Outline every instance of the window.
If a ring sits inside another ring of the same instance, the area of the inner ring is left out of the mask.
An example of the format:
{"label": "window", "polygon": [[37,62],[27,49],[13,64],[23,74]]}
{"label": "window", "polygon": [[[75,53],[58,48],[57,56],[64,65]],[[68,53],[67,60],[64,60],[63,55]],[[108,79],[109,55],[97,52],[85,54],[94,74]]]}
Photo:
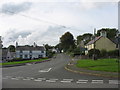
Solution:
{"label": "window", "polygon": [[42,55],[38,55],[38,58],[42,58]]}
{"label": "window", "polygon": [[20,55],[20,58],[22,58],[22,55]]}
{"label": "window", "polygon": [[23,53],[22,49],[21,51],[20,49],[20,53]]}
{"label": "window", "polygon": [[31,53],[32,53],[31,49],[30,52]]}
{"label": "window", "polygon": [[41,53],[44,53],[44,51],[41,51]]}
{"label": "window", "polygon": [[25,58],[28,58],[28,55],[25,55]]}
{"label": "window", "polygon": [[32,57],[32,55],[30,55],[30,60]]}

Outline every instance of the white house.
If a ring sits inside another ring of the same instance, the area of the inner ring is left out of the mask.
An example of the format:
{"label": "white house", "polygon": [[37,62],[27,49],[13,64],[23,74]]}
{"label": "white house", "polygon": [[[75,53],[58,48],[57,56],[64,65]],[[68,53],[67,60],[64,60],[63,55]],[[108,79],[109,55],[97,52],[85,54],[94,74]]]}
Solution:
{"label": "white house", "polygon": [[18,46],[18,43],[16,43],[16,58],[29,59],[33,59],[42,58],[46,57],[46,52],[44,47],[42,46],[37,46],[34,42],[34,45],[32,46],[27,45],[23,46]]}

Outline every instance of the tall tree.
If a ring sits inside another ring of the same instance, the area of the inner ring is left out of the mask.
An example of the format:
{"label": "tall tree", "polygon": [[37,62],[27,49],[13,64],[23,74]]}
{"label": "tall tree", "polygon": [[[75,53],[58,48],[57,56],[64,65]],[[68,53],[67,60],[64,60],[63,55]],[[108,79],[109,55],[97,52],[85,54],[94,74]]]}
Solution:
{"label": "tall tree", "polygon": [[103,28],[97,31],[97,36],[100,36],[100,32],[102,31],[106,31],[107,35],[108,38],[112,40],[114,40],[116,35],[118,32],[119,31],[115,28],[109,29],[111,28]]}
{"label": "tall tree", "polygon": [[84,40],[84,44],[87,44],[91,39],[93,35],[90,33],[85,33],[85,34],[77,36],[77,44],[79,45],[80,44],[82,40]]}
{"label": "tall tree", "polygon": [[10,52],[15,52],[15,46],[13,45],[9,45],[8,49],[9,49]]}
{"label": "tall tree", "polygon": [[60,37],[60,39],[61,47],[62,47],[64,52],[68,51],[70,49],[74,49],[75,45],[75,41],[73,36],[70,32],[66,32],[65,34]]}

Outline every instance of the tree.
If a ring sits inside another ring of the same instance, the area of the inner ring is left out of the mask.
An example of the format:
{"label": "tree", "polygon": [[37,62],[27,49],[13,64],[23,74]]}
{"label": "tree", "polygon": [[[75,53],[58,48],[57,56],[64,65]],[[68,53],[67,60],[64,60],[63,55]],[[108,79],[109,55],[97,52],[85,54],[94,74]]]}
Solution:
{"label": "tree", "polygon": [[8,49],[9,49],[10,52],[15,52],[15,46],[13,45],[9,45]]}
{"label": "tree", "polygon": [[62,50],[61,43],[58,44],[54,47],[59,50],[61,53],[61,49]]}
{"label": "tree", "polygon": [[82,40],[84,40],[84,44],[87,44],[91,39],[93,35],[90,33],[85,33],[85,34],[77,36],[77,45],[79,45],[80,44]]}
{"label": "tree", "polygon": [[64,52],[65,52],[72,48],[72,51],[74,49],[75,45],[75,41],[73,36],[70,32],[66,32],[65,34],[60,37],[60,40],[61,46]]}
{"label": "tree", "polygon": [[[88,54],[90,58],[93,57],[91,58],[95,57],[95,61],[99,56],[100,54],[100,50],[98,49],[92,49],[88,51]],[[95,56],[94,57],[94,55],[95,55]]]}
{"label": "tree", "polygon": [[109,29],[111,28],[103,28],[97,31],[97,36],[100,36],[100,32],[102,31],[106,31],[107,35],[107,37],[111,40],[115,40],[115,37],[118,32],[119,31],[115,28]]}
{"label": "tree", "polygon": [[47,44],[44,45],[46,49],[47,52],[48,50],[53,48],[54,47]]}

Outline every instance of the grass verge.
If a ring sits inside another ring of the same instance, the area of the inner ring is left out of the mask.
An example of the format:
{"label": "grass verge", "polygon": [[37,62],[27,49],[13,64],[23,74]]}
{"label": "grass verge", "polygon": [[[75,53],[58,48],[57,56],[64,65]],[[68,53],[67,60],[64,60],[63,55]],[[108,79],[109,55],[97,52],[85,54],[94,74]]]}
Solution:
{"label": "grass verge", "polygon": [[115,61],[118,59],[100,59],[93,61],[95,60],[89,59],[85,59],[87,60],[84,59],[82,60],[78,60],[76,66],[80,68],[83,68],[91,70],[100,71],[113,72],[118,72],[119,68],[118,70],[119,66],[118,67],[119,63]]}
{"label": "grass verge", "polygon": [[49,59],[38,59],[34,60],[31,60],[19,61],[12,62],[0,63],[0,65],[9,65],[20,64],[27,63],[36,62],[48,60]]}

